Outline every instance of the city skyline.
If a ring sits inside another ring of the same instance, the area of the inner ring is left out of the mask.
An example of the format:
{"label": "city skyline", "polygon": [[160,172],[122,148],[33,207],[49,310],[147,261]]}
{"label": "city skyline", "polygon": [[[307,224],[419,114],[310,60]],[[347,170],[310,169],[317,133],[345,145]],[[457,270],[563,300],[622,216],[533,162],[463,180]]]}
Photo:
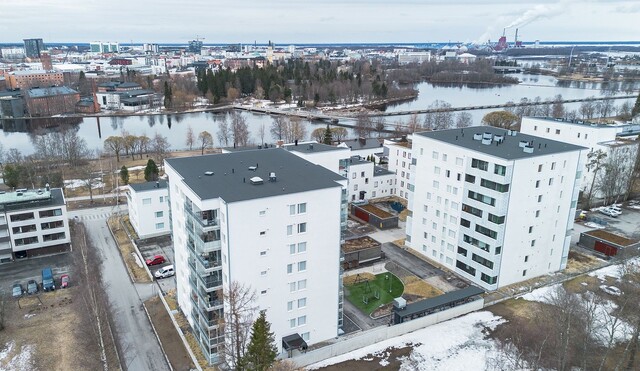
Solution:
{"label": "city skyline", "polygon": [[[191,1],[188,6],[177,7],[175,2],[160,0],[153,2],[142,1],[134,3],[116,0],[110,3],[92,3],[70,0],[63,5],[58,2],[42,0],[27,0],[0,4],[0,14],[6,14],[0,27],[0,43],[15,43],[30,37],[44,38],[45,42],[89,42],[97,40],[140,43],[148,42],[185,43],[199,36],[205,38],[205,43],[266,43],[269,39],[281,43],[383,43],[439,41],[443,42],[477,42],[496,41],[507,27],[507,39],[514,40],[515,28],[519,28],[519,39],[527,41],[555,41],[560,40],[593,41],[634,40],[640,32],[640,27],[635,20],[640,12],[640,2],[614,0],[595,0],[527,1],[516,4],[503,0],[474,1],[466,0],[449,2],[440,0],[401,0],[390,6],[388,2],[356,0],[341,1],[325,0],[318,2],[295,2],[288,0],[275,0],[267,4],[253,0],[245,1],[232,7],[223,7],[200,0]],[[27,24],[29,32],[16,33],[18,29],[24,30]],[[118,27],[103,27],[111,23]]]}

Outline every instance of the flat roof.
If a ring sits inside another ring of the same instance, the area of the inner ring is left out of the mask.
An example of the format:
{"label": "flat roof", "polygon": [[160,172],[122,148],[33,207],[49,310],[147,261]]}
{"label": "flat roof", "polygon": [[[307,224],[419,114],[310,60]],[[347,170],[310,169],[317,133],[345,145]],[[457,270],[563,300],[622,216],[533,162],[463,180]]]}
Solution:
{"label": "flat roof", "polygon": [[402,317],[407,317],[425,312],[453,302],[466,299],[484,293],[484,290],[472,285],[463,289],[450,292],[445,294],[406,305],[404,309],[397,310],[399,309],[394,308],[394,313]]}
{"label": "flat roof", "polygon": [[572,120],[563,118],[543,117],[532,116],[524,118],[529,118],[564,124],[582,126],[587,126],[597,128],[606,128],[623,127],[629,124],[607,124],[589,121],[587,120]]}
{"label": "flat roof", "polygon": [[395,173],[383,167],[379,166],[375,165],[377,166],[374,166],[374,177],[378,176],[382,176],[386,175],[395,174]]}
{"label": "flat roof", "polygon": [[142,183],[129,184],[129,185],[135,192],[139,192],[150,191],[160,189],[166,189],[167,187],[167,181],[162,179],[157,180],[159,181],[153,181]]}
{"label": "flat roof", "polygon": [[610,232],[605,230],[599,229],[588,231],[583,233],[590,236],[605,240],[606,241],[614,243],[618,245],[626,247],[626,246],[630,246],[638,242],[616,234]]}
{"label": "flat roof", "polygon": [[340,147],[333,146],[322,143],[312,142],[314,143],[307,142],[303,143],[298,143],[298,145],[292,144],[285,144],[283,147],[288,150],[297,152],[302,153],[329,152],[330,151],[348,151],[348,148]]}
{"label": "flat roof", "polygon": [[[478,126],[461,129],[454,129],[414,133],[415,136],[420,136],[429,138],[489,155],[509,160],[514,160],[559,153],[569,152],[588,149],[584,147],[513,131],[489,126]],[[488,144],[483,144],[481,140],[474,139],[474,134],[490,134],[492,138],[496,135],[502,135],[504,139],[500,144],[498,141],[493,140]],[[531,153],[525,152],[520,145],[520,141],[527,142],[533,148]],[[507,135],[514,132],[515,136]]]}
{"label": "flat roof", "polygon": [[[170,166],[182,177],[185,184],[203,200],[221,198],[228,203],[268,197],[272,197],[341,186],[337,181],[346,179],[319,165],[314,164],[281,148],[267,148],[269,149],[240,151],[231,153],[167,159],[166,163]],[[256,184],[250,180],[257,177],[262,180],[262,184]],[[276,176],[276,182],[270,181],[269,175],[273,172]]]}
{"label": "flat roof", "polygon": [[6,211],[10,211],[34,208],[41,208],[45,206],[49,206],[64,205],[64,198],[61,189],[55,188],[48,191],[44,190],[32,189],[32,190],[8,192],[0,194],[0,208]]}
{"label": "flat roof", "polygon": [[379,148],[383,147],[384,140],[376,138],[359,138],[355,139],[351,139],[343,141],[343,144],[348,146],[353,150]]}
{"label": "flat roof", "polygon": [[61,95],[78,94],[78,92],[66,86],[52,86],[54,87],[38,88],[32,88],[28,90],[28,96],[33,98],[36,97],[45,97],[50,96]]}

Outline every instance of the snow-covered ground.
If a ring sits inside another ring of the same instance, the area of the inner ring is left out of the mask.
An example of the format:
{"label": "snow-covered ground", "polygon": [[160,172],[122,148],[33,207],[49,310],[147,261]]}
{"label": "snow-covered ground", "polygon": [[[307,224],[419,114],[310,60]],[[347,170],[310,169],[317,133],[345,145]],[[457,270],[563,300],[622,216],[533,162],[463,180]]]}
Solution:
{"label": "snow-covered ground", "polygon": [[[64,187],[67,189],[71,189],[71,190],[79,188],[87,187],[87,183],[83,180],[79,179],[70,179],[64,181]],[[105,184],[99,180],[101,179],[96,177],[93,181],[92,189],[99,189],[105,186]]]}
{"label": "snow-covered ground", "polygon": [[0,371],[16,371],[29,370],[33,369],[32,360],[32,355],[34,348],[32,345],[27,345],[23,346],[19,349],[13,349],[17,346],[14,341],[12,341],[6,344],[0,352]]}
{"label": "snow-covered ground", "polygon": [[487,338],[484,331],[485,328],[496,329],[494,328],[505,320],[487,311],[472,313],[401,336],[383,341],[364,348],[311,365],[307,369],[312,370],[350,360],[360,360],[373,362],[372,354],[383,358],[379,363],[381,367],[389,363],[387,351],[390,348],[401,348],[409,346],[413,348],[410,356],[402,360],[401,370],[443,370],[452,371],[461,370],[484,369],[487,359],[494,356],[497,351],[497,342]]}

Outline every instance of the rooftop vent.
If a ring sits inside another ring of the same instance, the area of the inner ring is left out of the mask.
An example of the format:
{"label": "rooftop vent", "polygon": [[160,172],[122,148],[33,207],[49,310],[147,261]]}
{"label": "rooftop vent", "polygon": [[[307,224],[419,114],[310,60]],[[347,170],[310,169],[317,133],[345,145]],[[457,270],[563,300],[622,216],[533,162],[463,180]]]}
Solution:
{"label": "rooftop vent", "polygon": [[252,171],[256,171],[257,169],[257,167],[255,166],[250,166],[249,165],[248,170]]}
{"label": "rooftop vent", "polygon": [[512,130],[510,134],[510,135],[515,137],[517,135],[517,131],[513,130]]}
{"label": "rooftop vent", "polygon": [[491,144],[492,140],[492,138],[491,137],[487,138],[483,137],[482,141],[481,142],[482,144],[487,145]]}
{"label": "rooftop vent", "polygon": [[500,143],[504,141],[504,135],[499,134],[495,134],[497,135],[494,135],[493,140],[499,143]]}
{"label": "rooftop vent", "polygon": [[206,171],[203,173],[207,176],[211,176],[214,175],[214,172],[212,171]]}
{"label": "rooftop vent", "polygon": [[475,135],[474,133],[473,140],[481,140],[482,138],[482,134],[480,133],[476,133]]}
{"label": "rooftop vent", "polygon": [[529,145],[529,143],[530,142],[526,141],[521,140],[519,143],[519,147],[522,148],[523,148]]}
{"label": "rooftop vent", "polygon": [[264,183],[263,179],[257,176],[250,178],[250,180],[251,184],[255,185],[259,185]]}
{"label": "rooftop vent", "polygon": [[309,144],[308,149],[308,150],[312,151],[314,148],[313,144]]}
{"label": "rooftop vent", "polygon": [[526,153],[533,153],[534,149],[532,146],[527,145],[523,147],[523,151]]}
{"label": "rooftop vent", "polygon": [[269,177],[269,181],[271,182],[275,182],[277,178],[276,177],[276,173],[274,172],[270,172]]}
{"label": "rooftop vent", "polygon": [[492,139],[492,133],[488,132],[484,132],[486,133],[483,133],[483,139]]}

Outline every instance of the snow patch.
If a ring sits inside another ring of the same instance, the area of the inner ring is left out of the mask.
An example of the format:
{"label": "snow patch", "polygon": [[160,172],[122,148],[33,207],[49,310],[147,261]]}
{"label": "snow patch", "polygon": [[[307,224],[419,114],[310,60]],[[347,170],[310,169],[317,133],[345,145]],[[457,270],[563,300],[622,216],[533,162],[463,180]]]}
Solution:
{"label": "snow patch", "polygon": [[413,345],[411,355],[402,359],[401,370],[451,370],[449,371],[476,369],[484,367],[486,359],[497,352],[497,342],[491,339],[487,339],[483,330],[487,328],[492,329],[506,321],[488,311],[482,311],[472,313],[407,334],[380,342],[346,354],[331,358],[309,366],[308,370],[313,370],[349,360],[361,360],[367,357],[384,352],[389,348],[401,348]]}
{"label": "snow patch", "polygon": [[520,297],[521,298],[528,301],[546,303],[552,292],[556,291],[560,284],[554,284],[556,285],[547,286],[536,289]]}
{"label": "snow patch", "polygon": [[[72,179],[68,180],[64,180],[64,188],[73,190],[78,188],[82,188],[87,186],[87,182],[83,180],[79,179]],[[105,184],[99,180],[102,180],[99,178],[94,178],[93,180],[92,189],[99,189],[105,186]]]}
{"label": "snow patch", "polygon": [[15,342],[13,341],[5,345],[5,348],[0,351],[0,370],[5,371],[16,371],[29,370],[33,369],[32,360],[32,355],[35,347],[32,345],[24,345],[18,351],[17,349],[15,355],[11,356],[12,350],[14,350]]}

